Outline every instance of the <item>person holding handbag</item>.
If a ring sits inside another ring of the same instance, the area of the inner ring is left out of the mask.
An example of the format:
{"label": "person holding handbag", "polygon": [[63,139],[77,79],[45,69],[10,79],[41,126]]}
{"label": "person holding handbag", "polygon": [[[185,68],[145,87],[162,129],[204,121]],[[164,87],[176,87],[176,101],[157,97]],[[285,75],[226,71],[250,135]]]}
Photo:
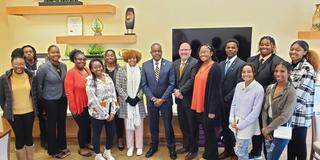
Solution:
{"label": "person holding handbag", "polygon": [[269,85],[266,91],[265,97],[265,101],[264,106],[262,110],[262,121],[263,127],[261,131],[265,139],[266,148],[267,152],[267,160],[277,160],[280,158],[281,154],[291,138],[291,137],[287,139],[276,137],[276,135],[273,136],[272,133],[280,126],[289,126],[291,122],[291,118],[293,114],[296,103],[296,92],[294,87],[290,80],[289,73],[291,67],[288,62],[282,62],[278,64],[277,63],[274,73],[275,78],[277,82],[274,84]]}

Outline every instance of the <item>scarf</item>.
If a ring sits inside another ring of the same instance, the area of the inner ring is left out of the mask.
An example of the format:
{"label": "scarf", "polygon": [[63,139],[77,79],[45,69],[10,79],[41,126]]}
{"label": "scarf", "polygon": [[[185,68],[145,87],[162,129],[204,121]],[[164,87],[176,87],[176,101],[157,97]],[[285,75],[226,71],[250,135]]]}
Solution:
{"label": "scarf", "polygon": [[[141,75],[139,67],[136,66],[132,67],[128,64],[126,65],[127,73],[127,93],[130,98],[134,99],[136,96],[139,90],[140,84]],[[128,102],[127,105],[127,113],[128,117],[127,122],[127,129],[132,130],[134,130],[136,126],[140,126],[141,120],[140,114],[139,111],[139,106],[137,103],[135,106],[131,106]]]}

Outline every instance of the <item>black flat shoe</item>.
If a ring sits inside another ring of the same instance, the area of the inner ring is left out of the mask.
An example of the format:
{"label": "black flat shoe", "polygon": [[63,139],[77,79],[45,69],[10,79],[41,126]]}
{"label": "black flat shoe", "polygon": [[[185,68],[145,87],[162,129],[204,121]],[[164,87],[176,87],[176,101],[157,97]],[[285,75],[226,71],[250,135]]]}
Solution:
{"label": "black flat shoe", "polygon": [[89,157],[93,155],[92,154],[89,150],[88,152],[83,154],[83,152],[82,154],[80,148],[78,151],[78,154],[85,157]]}
{"label": "black flat shoe", "polygon": [[169,154],[171,159],[174,160],[178,157],[177,156],[175,149],[173,148],[174,149],[169,149]]}
{"label": "black flat shoe", "polygon": [[151,147],[145,155],[146,158],[149,158],[153,156],[158,150],[157,148]]}
{"label": "black flat shoe", "polygon": [[188,149],[184,148],[181,148],[176,151],[177,154],[181,154],[188,153]]}
{"label": "black flat shoe", "polygon": [[121,151],[123,151],[125,147],[123,146],[118,146],[118,149]]}

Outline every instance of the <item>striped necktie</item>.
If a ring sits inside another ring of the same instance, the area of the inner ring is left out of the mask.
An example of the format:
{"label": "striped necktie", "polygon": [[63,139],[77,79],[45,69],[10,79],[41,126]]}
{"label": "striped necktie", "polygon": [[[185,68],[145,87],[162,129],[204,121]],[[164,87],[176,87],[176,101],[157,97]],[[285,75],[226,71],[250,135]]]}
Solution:
{"label": "striped necktie", "polygon": [[230,66],[230,60],[227,60],[225,66],[225,76]]}
{"label": "striped necktie", "polygon": [[155,65],[156,65],[155,72],[155,77],[157,81],[159,80],[160,70],[159,66],[159,62],[156,62]]}
{"label": "striped necktie", "polygon": [[185,63],[181,63],[179,73],[179,79],[180,79],[184,69],[185,65]]}

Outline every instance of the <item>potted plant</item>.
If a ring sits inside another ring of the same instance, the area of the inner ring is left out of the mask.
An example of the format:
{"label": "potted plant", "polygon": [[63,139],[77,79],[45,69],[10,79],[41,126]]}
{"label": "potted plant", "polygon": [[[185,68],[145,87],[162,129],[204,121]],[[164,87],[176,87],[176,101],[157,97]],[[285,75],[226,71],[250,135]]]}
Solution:
{"label": "potted plant", "polygon": [[105,50],[103,47],[96,44],[92,44],[94,45],[89,45],[89,48],[86,49],[87,54],[86,57],[91,58],[102,58],[103,56],[103,54]]}

